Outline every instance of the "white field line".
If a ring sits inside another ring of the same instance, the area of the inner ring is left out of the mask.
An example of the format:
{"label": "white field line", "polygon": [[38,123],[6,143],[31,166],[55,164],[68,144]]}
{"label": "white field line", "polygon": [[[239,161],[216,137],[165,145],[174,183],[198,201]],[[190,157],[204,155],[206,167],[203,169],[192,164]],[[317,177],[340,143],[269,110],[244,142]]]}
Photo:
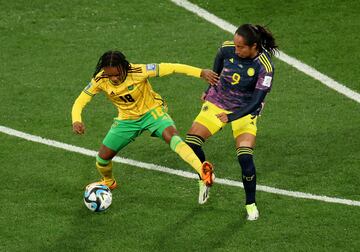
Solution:
{"label": "white field line", "polygon": [[[68,151],[83,154],[83,155],[95,157],[97,153],[96,151],[90,150],[72,145],[52,140],[29,134],[6,127],[0,125],[0,132],[8,135],[18,137],[30,141],[43,144]],[[283,190],[267,186],[257,185],[257,190],[260,191],[276,194],[299,198],[316,200],[326,202],[335,203],[353,206],[360,206],[360,201],[330,197],[300,192]],[[121,163],[145,169],[152,170],[175,175],[187,178],[198,179],[198,177],[196,174],[184,171],[174,169],[154,164],[142,162],[125,158],[116,157],[112,160],[115,162]],[[216,179],[215,183],[237,187],[243,187],[242,182],[225,179],[217,178]]]}
{"label": "white field line", "polygon": [[[360,94],[350,89],[344,85],[321,73],[315,69],[296,59],[280,51],[279,55],[275,56],[282,61],[292,66],[298,70],[315,79],[319,81],[328,87],[336,91],[357,102],[360,103]],[[224,30],[234,34],[237,28],[237,27],[218,17],[214,15],[194,4],[188,1],[184,0],[169,0],[179,6],[184,8],[189,11],[193,13]]]}

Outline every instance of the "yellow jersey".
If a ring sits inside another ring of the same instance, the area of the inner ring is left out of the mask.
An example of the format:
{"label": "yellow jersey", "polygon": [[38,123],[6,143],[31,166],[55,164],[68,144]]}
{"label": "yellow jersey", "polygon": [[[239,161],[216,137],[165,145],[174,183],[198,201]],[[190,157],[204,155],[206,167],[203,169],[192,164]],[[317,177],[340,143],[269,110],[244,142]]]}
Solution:
{"label": "yellow jersey", "polygon": [[200,78],[201,73],[201,69],[183,64],[159,63],[161,64],[131,64],[131,68],[128,73],[127,77],[123,83],[115,86],[103,75],[103,71],[99,72],[84,89],[74,103],[72,110],[72,122],[82,122],[81,114],[83,109],[93,96],[100,92],[104,92],[108,99],[115,105],[118,110],[118,119],[123,120],[127,119],[134,120],[139,118],[150,110],[164,104],[164,102],[160,95],[153,90],[148,78],[152,77],[163,76],[174,73],[181,73]]}

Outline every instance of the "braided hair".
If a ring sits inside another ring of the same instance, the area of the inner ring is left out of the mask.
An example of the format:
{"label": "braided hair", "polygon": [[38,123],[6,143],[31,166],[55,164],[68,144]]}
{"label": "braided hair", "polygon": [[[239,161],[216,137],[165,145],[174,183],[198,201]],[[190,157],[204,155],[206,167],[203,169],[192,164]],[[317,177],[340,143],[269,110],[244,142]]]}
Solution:
{"label": "braided hair", "polygon": [[247,24],[243,24],[236,30],[235,34],[242,36],[245,40],[247,45],[251,46],[252,45],[256,43],[257,45],[256,49],[260,52],[261,52],[265,49],[267,51],[272,55],[274,55],[277,51],[278,53],[278,47],[276,44],[275,39],[270,31],[263,26],[259,25]]}
{"label": "braided hair", "polygon": [[128,73],[131,68],[131,67],[130,63],[126,60],[125,55],[119,51],[107,51],[100,57],[95,69],[93,76],[95,78],[98,73],[105,67],[117,67],[119,71],[119,73],[123,73],[122,74],[120,82],[124,82],[126,78]]}

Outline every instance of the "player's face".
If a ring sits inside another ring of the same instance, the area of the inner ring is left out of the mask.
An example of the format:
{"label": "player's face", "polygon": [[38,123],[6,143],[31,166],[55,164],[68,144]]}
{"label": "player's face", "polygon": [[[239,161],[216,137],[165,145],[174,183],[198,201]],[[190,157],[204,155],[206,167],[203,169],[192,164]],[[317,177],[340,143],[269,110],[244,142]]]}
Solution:
{"label": "player's face", "polygon": [[104,73],[111,83],[116,86],[120,84],[122,84],[121,83],[123,79],[123,74],[121,70],[121,68],[115,67],[104,67]]}
{"label": "player's face", "polygon": [[244,58],[254,58],[257,54],[256,43],[250,46],[248,45],[246,45],[246,41],[245,41],[244,37],[237,34],[235,34],[234,39],[235,48],[235,52],[239,57]]}

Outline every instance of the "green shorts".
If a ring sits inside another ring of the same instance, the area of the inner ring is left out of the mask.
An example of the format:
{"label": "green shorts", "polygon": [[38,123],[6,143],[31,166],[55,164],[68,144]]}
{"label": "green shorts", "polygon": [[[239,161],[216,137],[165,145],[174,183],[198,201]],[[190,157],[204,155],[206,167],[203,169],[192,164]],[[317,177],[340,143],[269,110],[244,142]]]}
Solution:
{"label": "green shorts", "polygon": [[156,136],[162,138],[162,134],[165,129],[170,126],[175,126],[174,122],[170,116],[166,113],[162,107],[158,107],[151,110],[145,114],[140,118],[136,120],[124,120],[114,119],[114,122],[104,139],[103,142],[104,145],[112,150],[117,152],[119,151],[132,141],[144,131],[146,130],[150,131],[152,136]]}

